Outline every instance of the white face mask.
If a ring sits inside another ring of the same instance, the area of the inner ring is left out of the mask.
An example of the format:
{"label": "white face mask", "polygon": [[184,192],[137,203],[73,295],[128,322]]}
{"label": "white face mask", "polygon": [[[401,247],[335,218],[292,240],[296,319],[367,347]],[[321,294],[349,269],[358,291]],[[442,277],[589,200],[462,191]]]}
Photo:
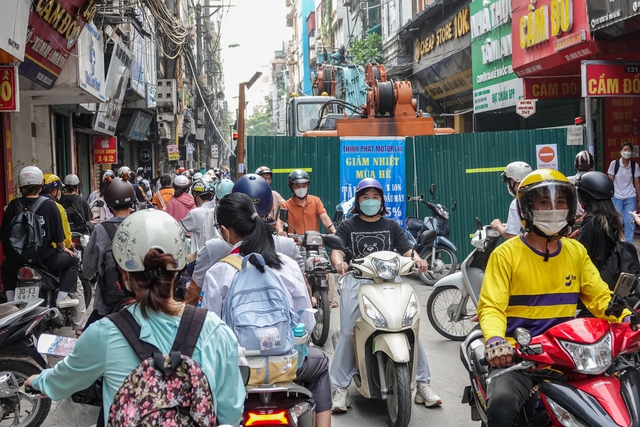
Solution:
{"label": "white face mask", "polygon": [[304,198],[307,196],[308,188],[299,188],[293,191],[298,198]]}
{"label": "white face mask", "polygon": [[569,210],[565,209],[563,210],[533,210],[533,225],[534,225],[547,236],[551,237],[559,233],[568,224],[566,220]]}
{"label": "white face mask", "polygon": [[630,157],[631,159],[632,153],[631,151],[622,151],[621,154],[624,159],[629,159]]}

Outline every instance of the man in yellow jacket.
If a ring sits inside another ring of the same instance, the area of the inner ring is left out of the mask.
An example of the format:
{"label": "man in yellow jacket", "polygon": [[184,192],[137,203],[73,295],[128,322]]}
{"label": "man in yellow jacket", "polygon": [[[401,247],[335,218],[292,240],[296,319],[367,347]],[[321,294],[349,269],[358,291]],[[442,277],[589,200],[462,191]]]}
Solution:
{"label": "man in yellow jacket", "polygon": [[[512,364],[514,330],[518,327],[525,327],[534,336],[541,334],[551,327],[573,318],[579,299],[596,316],[615,322],[621,320],[604,315],[611,298],[611,292],[590,259],[585,249],[578,241],[564,238],[575,220],[576,196],[574,187],[562,173],[549,169],[539,169],[526,176],[521,183],[517,195],[520,215],[526,232],[500,245],[490,256],[478,304],[478,317],[486,342],[485,357],[494,372]],[[501,376],[492,381],[488,390],[488,426],[518,426],[518,419],[521,409],[528,399],[535,382],[526,372],[514,371]],[[628,310],[620,318],[627,316]]]}

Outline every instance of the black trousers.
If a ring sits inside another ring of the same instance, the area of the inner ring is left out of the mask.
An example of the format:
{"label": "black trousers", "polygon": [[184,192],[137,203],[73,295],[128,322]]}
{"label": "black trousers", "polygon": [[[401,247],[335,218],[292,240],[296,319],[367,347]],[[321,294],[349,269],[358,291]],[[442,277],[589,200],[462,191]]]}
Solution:
{"label": "black trousers", "polygon": [[295,382],[305,387],[312,392],[316,407],[315,412],[320,413],[330,410],[332,405],[331,398],[331,386],[328,369],[329,363],[328,357],[320,350],[316,347],[308,347],[308,354],[302,366],[297,370]]}
{"label": "black trousers", "polygon": [[[492,380],[491,384],[488,388],[488,427],[517,427],[522,408],[526,404],[530,397],[532,387],[537,383],[526,373],[517,371],[513,371]],[[489,377],[502,370],[500,369],[492,369]]]}
{"label": "black trousers", "polygon": [[[43,253],[42,261],[39,263],[46,267],[48,271],[60,274],[60,284],[59,291],[68,292],[76,292],[79,263],[78,258],[67,253],[56,249],[51,248]],[[10,291],[15,290],[17,283],[17,273],[19,268],[26,263],[20,262],[16,262],[8,258],[6,258],[0,267],[4,289]]]}

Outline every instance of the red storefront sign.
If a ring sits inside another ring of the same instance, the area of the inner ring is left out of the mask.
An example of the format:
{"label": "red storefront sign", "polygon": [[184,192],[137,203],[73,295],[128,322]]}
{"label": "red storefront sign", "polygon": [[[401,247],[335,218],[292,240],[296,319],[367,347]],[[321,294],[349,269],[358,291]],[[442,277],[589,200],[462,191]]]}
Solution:
{"label": "red storefront sign", "polygon": [[604,170],[606,171],[611,161],[620,157],[619,153],[622,142],[630,142],[634,147],[639,145],[640,141],[640,97],[609,98],[604,99],[603,117],[604,115]]}
{"label": "red storefront sign", "polygon": [[640,61],[636,62],[627,62],[587,61],[582,62],[582,96],[587,97],[609,97],[632,96],[640,96]]}
{"label": "red storefront sign", "polygon": [[96,11],[96,7],[93,0],[34,0],[30,10],[24,62],[19,67],[20,74],[36,82],[47,89],[51,89],[56,81],[86,22],[92,21]]}
{"label": "red storefront sign", "polygon": [[[531,75],[543,75],[553,68],[572,63],[579,64],[580,60],[590,58],[593,53],[592,39],[588,25],[585,0],[544,0],[530,1],[528,5],[520,0],[511,0],[512,10],[512,51],[513,69],[519,77]],[[573,75],[579,70],[577,66]]]}
{"label": "red storefront sign", "polygon": [[531,77],[523,78],[524,88],[524,99],[539,99],[572,98],[581,98],[581,81],[580,76],[562,76],[560,77]]}
{"label": "red storefront sign", "polygon": [[111,164],[118,163],[117,156],[117,137],[93,137],[94,147],[94,164]]}
{"label": "red storefront sign", "polygon": [[19,111],[19,100],[18,87],[19,87],[17,75],[17,67],[13,66],[0,66],[0,112],[15,112]]}

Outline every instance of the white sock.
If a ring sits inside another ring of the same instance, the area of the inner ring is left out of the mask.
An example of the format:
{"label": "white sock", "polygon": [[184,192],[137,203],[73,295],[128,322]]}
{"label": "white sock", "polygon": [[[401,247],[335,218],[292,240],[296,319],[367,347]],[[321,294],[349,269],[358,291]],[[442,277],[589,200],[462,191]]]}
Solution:
{"label": "white sock", "polygon": [[60,291],[59,290],[57,297],[57,301],[59,301],[63,300],[68,296],[68,292]]}
{"label": "white sock", "polygon": [[5,291],[5,292],[7,299],[7,301],[10,302],[14,301],[15,297],[15,291],[13,290],[9,290]]}

